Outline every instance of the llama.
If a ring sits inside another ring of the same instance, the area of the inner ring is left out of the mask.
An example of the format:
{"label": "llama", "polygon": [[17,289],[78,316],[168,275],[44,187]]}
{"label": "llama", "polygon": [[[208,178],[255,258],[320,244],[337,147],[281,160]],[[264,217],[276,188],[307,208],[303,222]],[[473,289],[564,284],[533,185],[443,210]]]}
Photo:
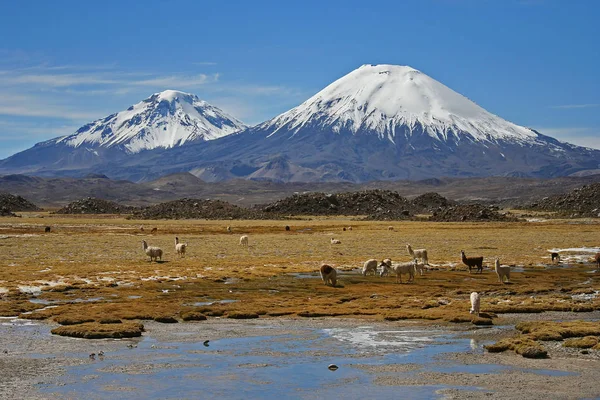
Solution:
{"label": "llama", "polygon": [[158,233],[157,232],[157,227],[153,227],[155,228],[152,228],[151,233],[152,234]]}
{"label": "llama", "polygon": [[560,254],[556,252],[552,252],[551,255],[551,259],[554,264],[555,260],[557,261],[555,262],[560,262]]}
{"label": "llama", "polygon": [[506,265],[500,265],[500,263],[499,258],[495,258],[495,270],[499,280],[499,282],[505,283],[503,278],[506,278],[506,282],[510,282],[510,266]]}
{"label": "llama", "polygon": [[[392,264],[392,260],[388,258],[382,261],[380,265],[381,269],[380,276],[381,277],[385,276],[389,274],[389,268],[391,268]],[[385,266],[383,265],[384,263],[385,265]]]}
{"label": "llama", "polygon": [[155,261],[161,260],[162,262],[162,256],[163,252],[162,249],[153,246],[149,247],[146,241],[142,239],[143,249],[145,252],[150,258],[150,262]]}
{"label": "llama", "polygon": [[596,254],[594,258],[595,263],[596,262],[598,268],[600,268],[600,252],[596,253]]}
{"label": "llama", "polygon": [[420,276],[423,276],[425,272],[426,268],[425,269],[425,264],[421,263],[419,263],[415,262],[415,268],[416,272],[418,272]]}
{"label": "llama", "polygon": [[476,292],[472,292],[470,296],[471,305],[470,314],[475,314],[479,317],[480,311],[480,295]]}
{"label": "llama", "polygon": [[330,243],[331,244],[341,244],[341,241],[338,239],[331,238]]}
{"label": "llama", "polygon": [[180,257],[184,257],[186,252],[187,244],[188,243],[179,243],[179,241],[178,237],[175,237],[175,248],[176,252]]}
{"label": "llama", "polygon": [[240,238],[239,244],[242,246],[248,247],[248,245],[249,239],[247,235],[242,235]]}
{"label": "llama", "polygon": [[46,226],[44,231],[46,232],[44,233],[49,233],[51,232],[51,228],[50,226]]}
{"label": "llama", "polygon": [[322,279],[326,286],[330,283],[332,287],[335,287],[337,282],[337,271],[332,267],[326,264],[323,264],[320,268],[320,274]]}
{"label": "llama", "polygon": [[469,269],[470,274],[473,267],[477,267],[477,272],[482,273],[483,269],[483,258],[482,256],[476,257],[466,257],[464,250],[461,250],[461,254],[462,262],[466,265],[467,265]]}
{"label": "llama", "polygon": [[288,225],[285,226],[285,231],[290,231],[290,226]]}
{"label": "llama", "polygon": [[416,260],[419,259],[424,265],[428,265],[428,259],[427,250],[425,249],[421,249],[413,250],[410,244],[407,244],[406,248],[407,248],[409,254],[412,258]]}
{"label": "llama", "polygon": [[226,229],[226,230],[228,233],[232,233],[232,229],[231,226],[227,226]]}
{"label": "llama", "polygon": [[144,232],[144,227],[142,226],[140,226],[139,230],[140,228],[140,232]]}
{"label": "llama", "polygon": [[370,259],[365,262],[363,267],[362,270],[362,275],[365,276],[370,272],[373,272],[374,275],[377,272],[378,262],[376,259]]}
{"label": "llama", "polygon": [[388,226],[388,230],[391,231],[395,230],[394,229],[394,227],[392,226]]}
{"label": "llama", "polygon": [[409,262],[393,264],[391,266],[384,261],[379,265],[383,268],[379,276],[385,276],[390,270],[396,274],[396,283],[403,283],[401,276],[403,274],[409,274],[409,278],[407,282],[412,282],[414,279],[415,268],[416,262],[414,259],[413,261]]}

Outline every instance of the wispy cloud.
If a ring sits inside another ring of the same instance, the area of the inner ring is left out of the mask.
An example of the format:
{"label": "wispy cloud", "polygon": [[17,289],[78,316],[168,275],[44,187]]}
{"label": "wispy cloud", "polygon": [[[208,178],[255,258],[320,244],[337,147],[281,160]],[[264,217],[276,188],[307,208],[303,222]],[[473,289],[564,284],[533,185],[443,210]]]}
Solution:
{"label": "wispy cloud", "polygon": [[[73,133],[85,123],[124,109],[154,93],[168,89],[188,91],[197,95],[243,121],[252,124],[259,123],[297,105],[304,99],[316,91],[307,91],[280,85],[223,79],[214,61],[199,61],[184,69],[167,73],[151,70],[134,70],[121,67],[115,63],[92,65],[71,64],[57,65],[40,55],[21,52],[8,52],[0,49],[0,159],[30,146],[37,142]],[[201,70],[210,68],[210,73]]]}
{"label": "wispy cloud", "polygon": [[204,61],[202,62],[193,62],[192,65],[201,66],[216,66],[217,64],[216,62]]}
{"label": "wispy cloud", "polygon": [[194,87],[210,83],[217,82],[219,78],[219,73],[215,74],[209,75],[202,74],[190,76],[177,75],[169,76],[162,76],[149,79],[129,81],[125,84],[139,86],[151,86],[174,87],[179,87],[183,86],[188,87]]}
{"label": "wispy cloud", "polygon": [[588,104],[576,104],[558,105],[552,106],[549,108],[558,109],[579,109],[592,108],[596,108],[600,107],[600,103],[590,103]]}
{"label": "wispy cloud", "polygon": [[581,146],[600,149],[600,127],[535,127],[534,129],[542,134],[550,136],[562,141],[563,141]]}

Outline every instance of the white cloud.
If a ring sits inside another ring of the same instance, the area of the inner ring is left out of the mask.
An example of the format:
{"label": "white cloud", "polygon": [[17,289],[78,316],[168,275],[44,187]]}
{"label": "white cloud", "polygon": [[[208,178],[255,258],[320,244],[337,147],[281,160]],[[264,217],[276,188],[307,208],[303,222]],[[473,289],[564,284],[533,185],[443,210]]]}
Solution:
{"label": "white cloud", "polygon": [[600,107],[600,103],[591,103],[589,104],[576,104],[558,105],[552,106],[549,108],[558,109],[579,109],[592,108],[596,108]]}
{"label": "white cloud", "polygon": [[600,128],[588,127],[561,127],[557,128],[543,127],[536,127],[535,130],[545,135],[553,137],[559,140],[581,146],[600,149]]}
{"label": "white cloud", "polygon": [[215,66],[218,64],[215,62],[203,61],[205,62],[193,62],[192,65],[203,66]]}

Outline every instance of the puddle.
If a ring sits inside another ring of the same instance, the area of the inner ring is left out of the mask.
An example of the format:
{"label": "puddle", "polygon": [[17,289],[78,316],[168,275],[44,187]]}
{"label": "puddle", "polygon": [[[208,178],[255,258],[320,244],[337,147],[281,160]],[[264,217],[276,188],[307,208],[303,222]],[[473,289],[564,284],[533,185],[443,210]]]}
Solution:
{"label": "puddle", "polygon": [[[460,353],[483,354],[483,350],[477,341],[435,328],[417,328],[382,325],[318,329],[299,325],[283,329],[265,323],[255,325],[252,331],[261,335],[229,338],[211,338],[208,343],[204,328],[197,330],[182,324],[172,330],[168,341],[156,340],[150,328],[135,345],[125,343],[111,351],[107,350],[102,358],[67,367],[65,376],[45,380],[35,386],[43,396],[61,398],[94,398],[112,398],[123,397],[141,399],[186,398],[271,399],[290,398],[301,399],[346,398],[399,398],[422,399],[443,398],[442,389],[480,390],[469,386],[445,385],[389,386],[376,384],[375,380],[383,376],[389,376],[389,372],[374,372],[362,367],[398,364],[416,365],[419,370],[452,373],[499,373],[511,367],[490,364],[470,365],[455,364],[451,361],[439,364],[440,356],[445,353]],[[0,325],[25,332],[38,323],[16,318],[0,319]],[[521,369],[525,372],[554,376],[572,375],[565,371]],[[88,360],[89,351],[85,353],[74,352],[60,355]],[[224,321],[221,332],[226,333],[235,331],[235,326]],[[51,336],[52,341],[70,341],[74,339]],[[334,371],[327,369],[330,364],[338,365],[338,369]],[[43,335],[49,335],[48,328],[43,328]],[[33,358],[41,356],[34,353],[27,353]],[[41,339],[39,329],[35,338]]]}
{"label": "puddle", "polygon": [[219,300],[200,302],[193,303],[190,305],[197,306],[208,306],[216,304],[227,304],[237,302],[240,300],[224,299],[226,300]]}
{"label": "puddle", "polygon": [[590,301],[593,300],[597,297],[600,292],[600,291],[594,291],[594,293],[585,293],[573,295],[570,297],[574,300]]}
{"label": "puddle", "polygon": [[593,257],[596,253],[600,252],[600,247],[575,247],[577,248],[551,249],[547,250],[550,252],[555,252],[560,254],[560,262],[564,264],[573,263],[587,263],[592,262]]}
{"label": "puddle", "polygon": [[37,298],[29,299],[29,302],[36,304],[48,305],[59,304],[66,304],[81,303],[94,302],[104,300],[104,297],[96,297],[94,298],[88,298],[86,299],[80,298],[64,300],[50,300]]}
{"label": "puddle", "polygon": [[286,274],[295,278],[302,279],[307,279],[320,278],[320,277],[319,273],[289,273],[291,274]]}
{"label": "puddle", "polygon": [[[352,398],[398,398],[399,387],[372,384],[375,375],[353,365],[380,365],[384,363],[427,363],[442,352],[450,350],[466,351],[470,349],[468,339],[449,339],[442,331],[409,329],[375,329],[369,325],[356,328],[306,329],[290,334],[233,338],[211,340],[207,346],[201,342],[161,342],[146,336],[135,348],[106,354],[103,360],[68,368],[68,374],[54,383],[42,385],[42,393],[59,396],[83,397],[91,392],[100,399],[116,396],[115,390],[131,394],[136,398],[152,399],[171,398],[195,398],[278,399],[284,397],[304,399],[341,398],[345,392]],[[402,398],[425,399],[440,397],[437,393],[440,389],[456,388],[477,390],[472,387],[440,385],[401,387]],[[335,364],[340,368],[335,371],[328,370],[328,364]]]}

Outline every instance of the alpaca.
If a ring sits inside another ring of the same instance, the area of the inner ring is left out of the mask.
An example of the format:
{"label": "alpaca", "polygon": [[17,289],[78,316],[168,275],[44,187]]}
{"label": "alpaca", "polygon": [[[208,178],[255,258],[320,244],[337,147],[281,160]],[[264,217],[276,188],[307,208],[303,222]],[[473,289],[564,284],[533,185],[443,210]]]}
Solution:
{"label": "alpaca", "polygon": [[290,231],[290,226],[288,225],[286,225],[285,228],[286,231]]}
{"label": "alpaca", "polygon": [[467,265],[469,269],[469,273],[471,273],[471,269],[476,266],[477,268],[477,272],[482,273],[483,267],[483,258],[482,256],[478,257],[466,257],[464,250],[461,250],[461,254],[462,262],[466,265]]}
{"label": "alpaca", "polygon": [[[380,267],[382,268],[380,274],[380,278],[389,274],[389,269],[391,268],[392,264],[392,260],[388,258],[381,261]],[[384,265],[385,263],[385,267]]]}
{"label": "alpaca", "polygon": [[325,285],[328,285],[330,282],[332,287],[335,287],[337,282],[337,271],[332,267],[326,264],[323,264],[320,268],[320,274]]}
{"label": "alpaca", "polygon": [[187,244],[188,243],[179,243],[179,241],[178,237],[175,237],[175,248],[176,252],[180,257],[184,257],[186,252]]}
{"label": "alpaca", "polygon": [[556,262],[560,262],[560,254],[556,252],[552,252],[551,255],[552,262],[555,262],[556,259]]}
{"label": "alpaca", "polygon": [[153,246],[149,247],[146,241],[142,239],[143,249],[150,258],[150,261],[156,261],[161,260],[162,262],[162,256],[163,252],[162,249]]}
{"label": "alpaca", "polygon": [[231,226],[227,226],[226,229],[226,230],[228,233],[232,233],[232,229]]}
{"label": "alpaca", "polygon": [[51,232],[51,228],[50,226],[46,226],[45,229],[45,233],[49,233]]}
{"label": "alpaca", "polygon": [[421,249],[413,250],[410,244],[406,244],[408,245],[406,247],[409,254],[412,258],[416,260],[419,259],[424,265],[428,265],[428,259],[427,250],[425,249]]}
{"label": "alpaca", "polygon": [[239,244],[242,246],[248,247],[248,245],[249,239],[247,235],[242,235],[240,238]]}
{"label": "alpaca", "polygon": [[600,268],[600,252],[596,253],[596,254],[594,258],[595,263],[596,262],[598,268]]}
{"label": "alpaca", "polygon": [[499,258],[495,258],[495,270],[498,277],[499,281],[500,282],[504,283],[504,278],[506,278],[506,282],[510,282],[510,266],[506,265],[500,265],[500,263]]}
{"label": "alpaca", "polygon": [[376,259],[370,259],[365,262],[363,267],[362,270],[362,275],[365,276],[370,272],[373,272],[374,275],[377,272],[378,262]]}
{"label": "alpaca", "polygon": [[394,227],[392,226],[388,226],[388,230],[391,231],[395,230],[394,229]]}
{"label": "alpaca", "polygon": [[480,295],[476,292],[472,292],[470,296],[471,305],[470,314],[475,314],[479,317],[480,311]]}
{"label": "alpaca", "polygon": [[416,261],[414,260],[409,262],[394,264],[390,265],[384,261],[379,265],[383,268],[379,276],[383,276],[390,271],[394,272],[396,275],[396,283],[403,283],[401,276],[404,273],[409,275],[408,283],[414,280],[414,277]]}
{"label": "alpaca", "polygon": [[425,272],[426,268],[425,269],[425,264],[421,263],[419,263],[415,262],[415,268],[416,272],[418,272],[420,276],[423,276]]}
{"label": "alpaca", "polygon": [[338,239],[331,238],[330,243],[331,244],[341,244],[341,241]]}
{"label": "alpaca", "polygon": [[155,228],[152,228],[151,233],[152,234],[158,233],[157,232],[157,227],[153,227]]}

